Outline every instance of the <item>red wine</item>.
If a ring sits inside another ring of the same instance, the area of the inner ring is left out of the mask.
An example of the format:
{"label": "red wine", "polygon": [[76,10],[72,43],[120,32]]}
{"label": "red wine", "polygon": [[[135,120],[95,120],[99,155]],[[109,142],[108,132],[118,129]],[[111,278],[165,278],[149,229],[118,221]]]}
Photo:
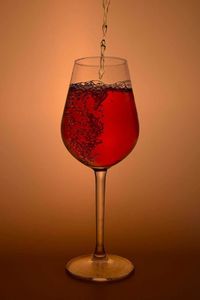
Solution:
{"label": "red wine", "polygon": [[122,82],[110,85],[106,85],[98,81],[90,81],[90,82],[71,84],[69,90],[62,120],[61,130],[64,143],[67,148],[73,156],[86,165],[93,168],[107,168],[119,162],[131,152],[137,141],[139,133],[139,127],[137,114],[132,89],[128,87],[127,82]]}

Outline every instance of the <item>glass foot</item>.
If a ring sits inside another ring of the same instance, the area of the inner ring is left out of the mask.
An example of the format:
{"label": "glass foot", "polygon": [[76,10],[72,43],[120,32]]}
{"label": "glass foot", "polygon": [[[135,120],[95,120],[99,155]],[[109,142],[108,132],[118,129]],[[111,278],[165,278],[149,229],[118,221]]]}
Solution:
{"label": "glass foot", "polygon": [[98,259],[100,258],[94,258],[93,255],[85,255],[81,256],[71,259],[66,265],[66,270],[72,275],[78,278],[85,280],[95,281],[100,282],[120,280],[126,277],[133,272],[134,268],[132,262],[125,258],[115,255],[109,255],[104,258]]}

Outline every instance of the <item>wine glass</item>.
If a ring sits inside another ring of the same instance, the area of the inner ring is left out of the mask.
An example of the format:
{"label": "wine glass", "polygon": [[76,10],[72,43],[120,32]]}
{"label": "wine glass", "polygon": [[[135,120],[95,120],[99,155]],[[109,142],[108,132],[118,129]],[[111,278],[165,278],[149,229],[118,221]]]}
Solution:
{"label": "wine glass", "polygon": [[66,264],[66,270],[72,275],[78,278],[95,281],[110,281],[122,279],[129,275],[134,269],[132,262],[125,258],[115,255],[106,254],[104,246],[104,222],[105,200],[105,186],[107,169],[124,159],[132,150],[136,144],[139,133],[139,126],[136,108],[126,59],[111,57],[104,57],[104,64],[103,77],[100,82],[98,75],[99,73],[99,65],[100,57],[87,57],[75,60],[74,66],[66,102],[62,118],[61,131],[63,142],[70,153],[80,162],[94,170],[96,187],[96,246],[93,254],[80,256],[72,259]]}

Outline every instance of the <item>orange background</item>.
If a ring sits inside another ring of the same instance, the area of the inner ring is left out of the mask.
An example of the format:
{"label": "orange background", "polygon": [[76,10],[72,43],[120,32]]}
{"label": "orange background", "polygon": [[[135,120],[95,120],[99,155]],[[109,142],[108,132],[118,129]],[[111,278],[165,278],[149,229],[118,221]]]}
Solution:
{"label": "orange background", "polygon": [[[1,2],[1,65],[0,72],[1,108],[0,112],[1,132],[1,216],[0,220],[1,252],[31,251],[67,249],[80,254],[91,250],[94,243],[94,177],[92,171],[74,159],[65,149],[60,136],[60,123],[74,60],[79,57],[98,55],[101,36],[102,12],[101,1],[88,1],[44,0],[40,1],[8,0]],[[107,184],[106,227],[106,239],[108,250],[129,249],[130,245],[134,249],[172,249],[179,246],[182,250],[192,247],[199,248],[197,243],[200,231],[199,213],[200,207],[199,199],[200,193],[199,177],[200,173],[199,157],[200,151],[199,110],[199,72],[200,34],[199,17],[200,1],[132,1],[111,1],[108,23],[107,46],[106,54],[127,58],[133,85],[140,122],[141,131],[139,141],[133,152],[123,161],[109,170]]]}

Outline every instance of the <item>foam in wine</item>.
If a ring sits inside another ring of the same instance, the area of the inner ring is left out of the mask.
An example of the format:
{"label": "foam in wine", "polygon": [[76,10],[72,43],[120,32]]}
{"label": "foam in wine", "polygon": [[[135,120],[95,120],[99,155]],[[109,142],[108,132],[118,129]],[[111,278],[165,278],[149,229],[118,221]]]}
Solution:
{"label": "foam in wine", "polygon": [[73,156],[83,163],[93,168],[107,168],[115,164],[120,161],[130,153],[137,141],[139,130],[138,119],[132,89],[129,81],[126,81],[113,84],[104,84],[100,81],[90,81],[88,82],[71,84],[69,90],[63,116],[61,130],[64,143]]}

